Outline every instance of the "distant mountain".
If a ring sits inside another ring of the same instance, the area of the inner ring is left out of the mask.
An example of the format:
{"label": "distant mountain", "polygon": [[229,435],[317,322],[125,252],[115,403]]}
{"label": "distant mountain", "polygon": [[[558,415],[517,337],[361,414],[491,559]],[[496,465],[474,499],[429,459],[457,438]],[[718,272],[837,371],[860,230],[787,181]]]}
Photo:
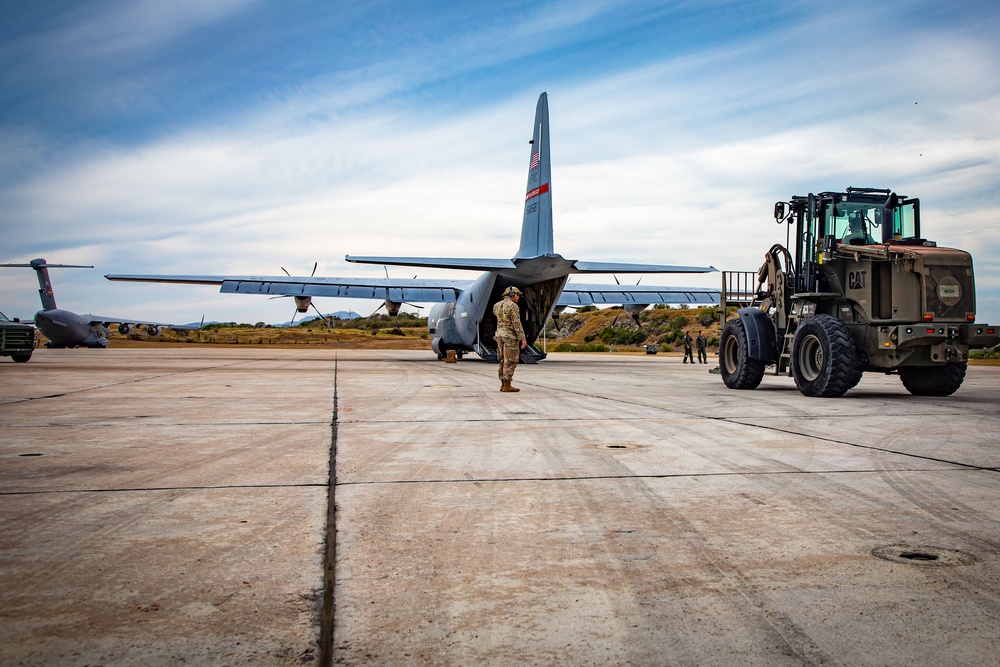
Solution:
{"label": "distant mountain", "polygon": [[[327,314],[327,317],[335,317],[342,320],[355,319],[360,319],[365,317],[353,311],[337,311]],[[280,327],[297,326],[304,322],[306,322],[321,319],[318,315],[309,315],[297,320],[294,322],[290,321],[274,324],[275,327]]]}

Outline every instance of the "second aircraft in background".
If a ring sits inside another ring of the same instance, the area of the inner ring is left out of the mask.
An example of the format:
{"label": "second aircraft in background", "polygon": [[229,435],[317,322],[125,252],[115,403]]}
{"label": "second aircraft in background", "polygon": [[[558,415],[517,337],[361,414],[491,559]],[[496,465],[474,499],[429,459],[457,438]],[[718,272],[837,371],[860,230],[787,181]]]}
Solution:
{"label": "second aircraft in background", "polygon": [[49,264],[45,259],[37,258],[28,263],[12,264],[2,264],[0,267],[31,268],[35,270],[38,280],[42,310],[37,312],[34,319],[35,325],[48,339],[47,347],[82,347],[101,348],[108,347],[109,325],[118,324],[118,332],[126,336],[137,326],[144,326],[147,334],[154,337],[159,335],[162,327],[180,330],[198,328],[126,318],[85,314],[80,314],[57,307],[51,282],[48,271],[49,268],[93,268],[92,266]]}

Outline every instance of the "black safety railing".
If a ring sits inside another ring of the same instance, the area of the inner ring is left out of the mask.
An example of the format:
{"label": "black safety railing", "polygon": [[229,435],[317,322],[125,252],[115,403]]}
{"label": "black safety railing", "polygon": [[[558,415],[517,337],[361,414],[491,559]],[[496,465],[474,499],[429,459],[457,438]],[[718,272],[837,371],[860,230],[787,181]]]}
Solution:
{"label": "black safety railing", "polygon": [[721,322],[724,327],[727,320],[727,312],[729,307],[739,308],[751,306],[757,295],[758,284],[758,273],[750,271],[722,271],[722,291],[720,297]]}

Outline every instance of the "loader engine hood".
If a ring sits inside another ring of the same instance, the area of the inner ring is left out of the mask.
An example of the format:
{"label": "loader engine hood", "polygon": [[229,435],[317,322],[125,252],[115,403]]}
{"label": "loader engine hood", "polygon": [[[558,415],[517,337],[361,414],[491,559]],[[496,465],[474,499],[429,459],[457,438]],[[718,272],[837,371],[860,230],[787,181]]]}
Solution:
{"label": "loader engine hood", "polygon": [[910,269],[922,277],[922,312],[924,320],[966,322],[975,321],[975,290],[972,258],[969,253],[958,249],[925,247],[909,249],[908,255],[912,264]]}

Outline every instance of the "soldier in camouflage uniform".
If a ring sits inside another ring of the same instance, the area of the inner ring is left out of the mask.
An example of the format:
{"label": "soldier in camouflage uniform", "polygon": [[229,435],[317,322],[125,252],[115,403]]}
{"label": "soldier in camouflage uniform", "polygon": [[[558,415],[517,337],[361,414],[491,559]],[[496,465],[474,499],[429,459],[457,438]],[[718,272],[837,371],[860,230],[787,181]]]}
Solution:
{"label": "soldier in camouflage uniform", "polygon": [[511,385],[512,377],[519,359],[520,349],[525,348],[527,344],[520,318],[517,302],[522,292],[518,288],[512,286],[504,290],[502,300],[495,304],[493,311],[497,321],[497,328],[495,336],[499,366],[499,375],[502,392],[517,392],[520,390]]}

